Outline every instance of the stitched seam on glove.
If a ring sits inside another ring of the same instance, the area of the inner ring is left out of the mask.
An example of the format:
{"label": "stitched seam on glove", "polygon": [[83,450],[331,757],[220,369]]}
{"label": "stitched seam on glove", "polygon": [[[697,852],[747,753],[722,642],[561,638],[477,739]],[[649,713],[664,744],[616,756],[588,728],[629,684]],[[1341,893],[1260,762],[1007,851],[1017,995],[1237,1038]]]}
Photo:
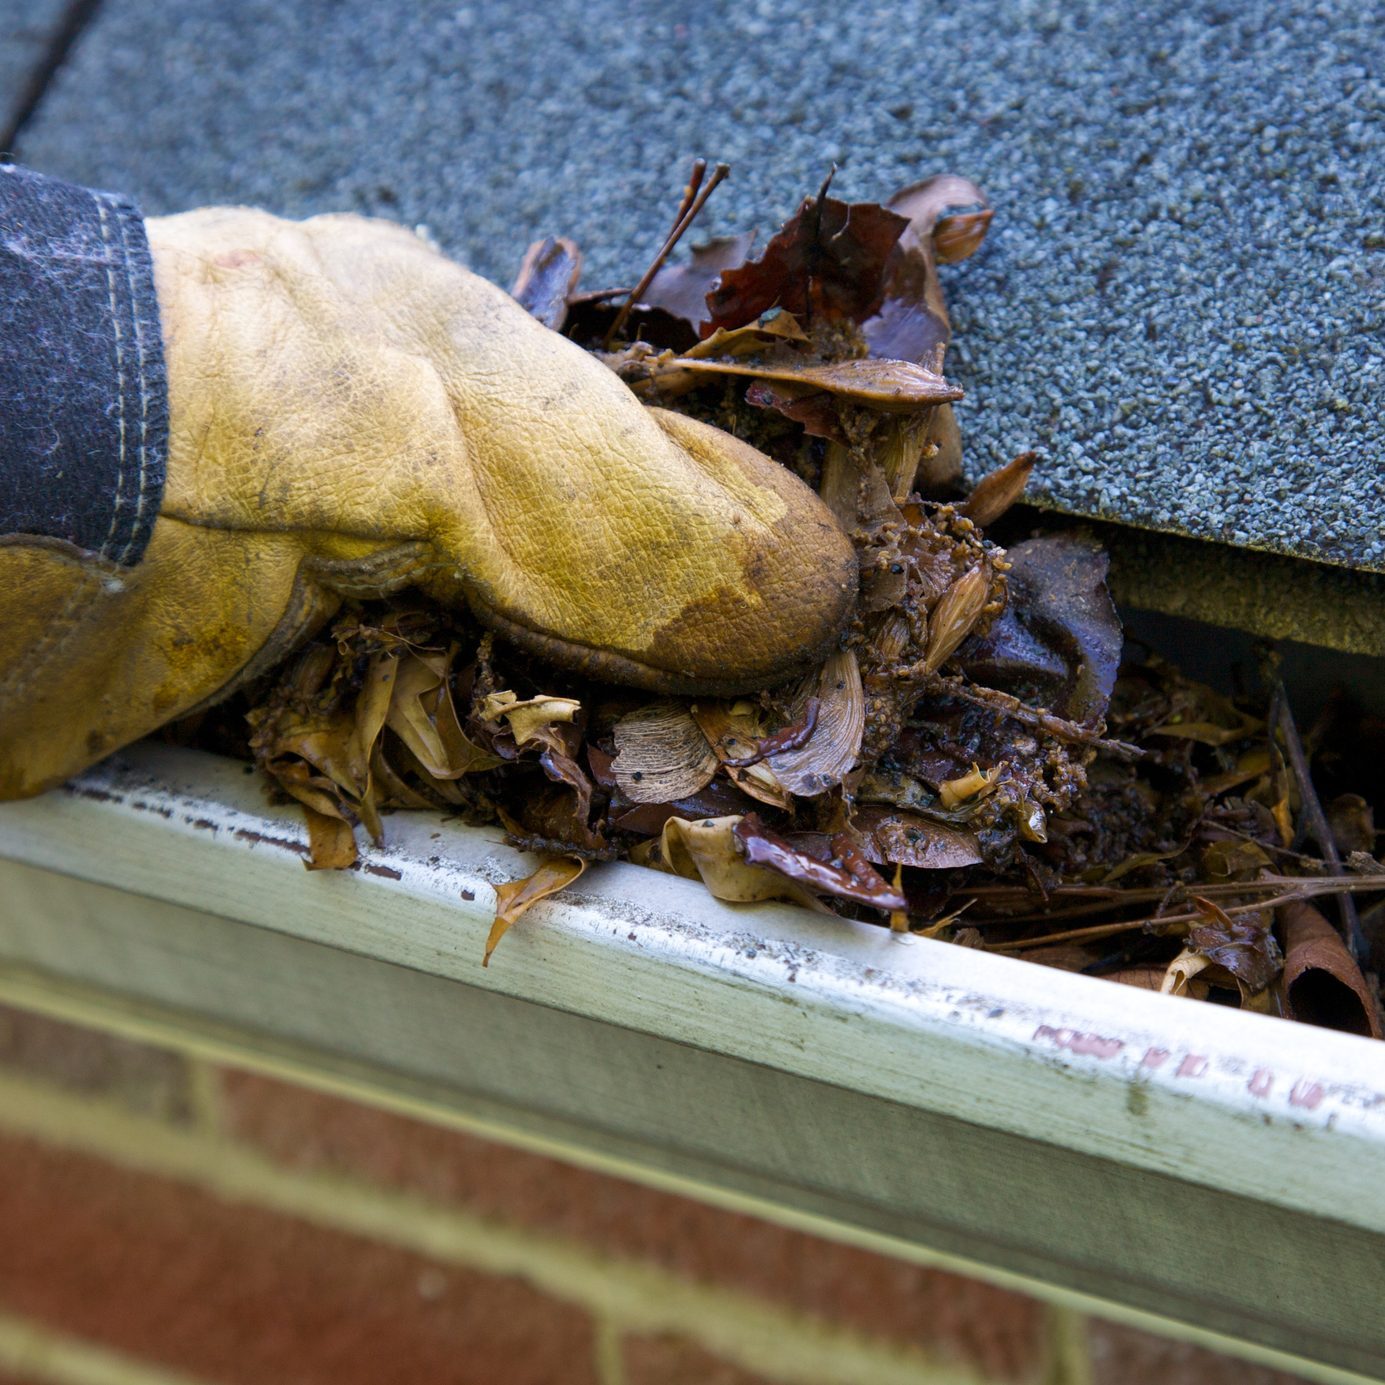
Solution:
{"label": "stitched seam on glove", "polygon": [[0,491],[0,533],[60,540],[81,551],[129,567],[138,563],[149,541],[163,491],[168,440],[167,383],[152,260],[139,211],[129,202],[15,168],[0,168],[0,435],[0,458],[7,484]]}

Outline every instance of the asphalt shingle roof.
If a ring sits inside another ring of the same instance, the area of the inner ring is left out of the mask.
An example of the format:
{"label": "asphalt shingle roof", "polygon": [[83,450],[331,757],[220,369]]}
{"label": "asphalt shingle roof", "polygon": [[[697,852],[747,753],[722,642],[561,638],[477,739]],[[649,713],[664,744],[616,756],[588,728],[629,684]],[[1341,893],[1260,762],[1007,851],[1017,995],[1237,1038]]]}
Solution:
{"label": "asphalt shingle roof", "polygon": [[950,372],[969,392],[962,419],[973,474],[1030,445],[1042,450],[1036,498],[1058,509],[1359,568],[1385,570],[1385,122],[1381,119],[1385,21],[1378,6],[1265,0],[979,0],[963,5],[698,0],[679,6],[563,0],[546,7],[242,0],[105,0],[19,143],[31,166],[136,194],[152,214],[220,200],[256,203],[293,215],[349,208],[427,225],[445,249],[507,284],[529,239],[555,230],[575,236],[588,252],[587,283],[629,280],[659,242],[693,153],[731,161],[734,177],[713,199],[703,232],[773,225],[838,159],[837,195],[874,199],[935,169],[964,172],[985,186],[998,210],[992,236],[976,259],[945,272],[957,334]]}

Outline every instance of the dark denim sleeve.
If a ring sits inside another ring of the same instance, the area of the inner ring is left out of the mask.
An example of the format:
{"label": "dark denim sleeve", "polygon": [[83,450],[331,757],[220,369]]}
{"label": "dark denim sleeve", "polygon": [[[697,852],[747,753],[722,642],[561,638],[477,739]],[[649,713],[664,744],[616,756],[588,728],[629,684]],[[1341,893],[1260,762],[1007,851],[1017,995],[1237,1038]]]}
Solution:
{"label": "dark denim sleeve", "polygon": [[0,536],[58,539],[127,567],[136,564],[144,553],[162,499],[168,440],[167,387],[152,263],[142,218],[131,202],[6,165],[0,168]]}

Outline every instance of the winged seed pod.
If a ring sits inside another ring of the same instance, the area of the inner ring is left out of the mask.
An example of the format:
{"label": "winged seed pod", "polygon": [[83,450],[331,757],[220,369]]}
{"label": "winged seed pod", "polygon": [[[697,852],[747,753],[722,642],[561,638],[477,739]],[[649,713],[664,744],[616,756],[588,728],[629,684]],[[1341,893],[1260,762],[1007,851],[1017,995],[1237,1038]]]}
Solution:
{"label": "winged seed pod", "polygon": [[931,613],[928,645],[923,670],[928,674],[936,673],[973,629],[986,604],[990,588],[989,571],[984,563],[970,569],[949,586]]}

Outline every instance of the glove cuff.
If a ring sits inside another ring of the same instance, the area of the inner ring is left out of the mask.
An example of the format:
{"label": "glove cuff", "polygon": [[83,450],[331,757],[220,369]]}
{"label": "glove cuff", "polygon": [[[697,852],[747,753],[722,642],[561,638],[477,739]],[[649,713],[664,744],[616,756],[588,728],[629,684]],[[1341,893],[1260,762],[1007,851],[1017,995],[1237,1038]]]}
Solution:
{"label": "glove cuff", "polygon": [[0,535],[58,540],[127,568],[140,562],[162,501],[168,445],[167,384],[152,261],[140,212],[131,202],[7,165],[0,168],[0,454],[5,476],[0,491]]}

